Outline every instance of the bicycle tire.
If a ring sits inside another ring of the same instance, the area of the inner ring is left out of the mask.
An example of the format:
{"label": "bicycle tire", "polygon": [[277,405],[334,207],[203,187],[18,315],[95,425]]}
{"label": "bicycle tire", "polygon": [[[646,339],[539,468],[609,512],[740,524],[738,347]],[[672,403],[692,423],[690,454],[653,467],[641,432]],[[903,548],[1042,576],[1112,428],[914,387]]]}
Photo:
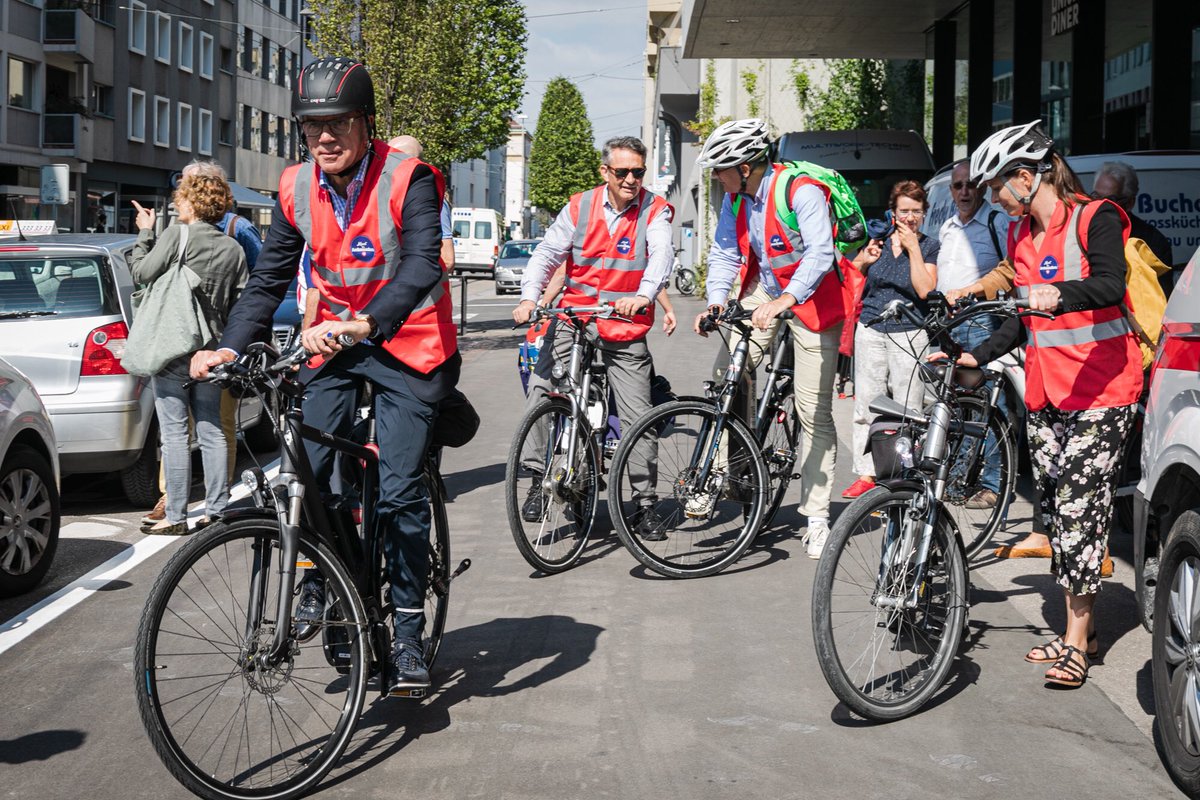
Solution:
{"label": "bicycle tire", "polygon": [[[852,711],[865,718],[878,721],[901,719],[918,711],[942,688],[958,650],[966,621],[968,576],[961,546],[950,521],[938,514],[917,609],[879,608],[877,597],[907,594],[912,576],[911,553],[904,555],[895,538],[905,524],[910,506],[919,495],[911,489],[895,491],[880,486],[854,500],[838,517],[819,561],[813,587],[812,623],[815,648],[820,668],[833,693]],[[909,669],[898,664],[906,646],[919,656],[913,665],[929,664],[908,678]],[[898,663],[875,668],[881,656]],[[884,523],[882,533],[872,529],[881,519]],[[878,584],[881,574],[886,582],[881,593]],[[910,525],[923,526],[923,515]],[[858,613],[857,625],[849,615]]]}
{"label": "bicycle tire", "polygon": [[[594,522],[599,495],[599,461],[589,433],[577,426],[569,426],[571,407],[565,399],[548,398],[537,405],[523,418],[514,436],[506,468],[505,482],[506,506],[510,529],[518,550],[529,565],[544,573],[553,574],[568,570],[579,560],[587,544]],[[525,442],[534,428],[544,420],[552,433],[541,456],[542,474],[530,474],[521,463]],[[542,484],[542,518],[537,523],[523,519],[523,507],[529,492],[538,482]],[[563,432],[569,429],[576,438],[576,468],[565,471],[566,443]],[[552,495],[541,476],[557,476],[556,495]]]}
{"label": "bicycle tire", "polygon": [[[689,485],[694,453],[703,448],[700,437],[709,435],[717,413],[711,402],[673,401],[656,407],[633,423],[631,433],[623,438],[614,455],[609,486],[609,514],[623,544],[642,565],[659,574],[677,579],[713,575],[737,561],[760,530],[767,500],[767,472],[758,443],[742,421],[727,416],[726,425],[730,440],[723,467],[713,466],[710,475],[710,493]],[[657,449],[657,470],[650,473],[652,502],[648,503],[634,491],[627,472],[637,441],[653,435]],[[648,540],[637,529],[643,506],[652,508],[659,524],[652,528],[666,537],[659,541]],[[704,517],[692,517],[697,499],[709,504]]]}
{"label": "bicycle tire", "polygon": [[691,296],[695,293],[696,289],[695,271],[688,269],[682,268],[675,271],[675,287],[682,295]]}
{"label": "bicycle tire", "polygon": [[[250,518],[212,524],[187,542],[170,559],[151,589],[139,626],[134,667],[137,704],[152,745],[169,772],[188,790],[209,800],[290,799],[311,791],[336,763],[350,741],[362,709],[370,664],[368,621],[350,575],[337,557],[310,531],[301,531],[297,561],[309,561],[325,575],[328,606],[339,611],[321,624],[344,631],[344,675],[327,655],[322,636],[302,644],[293,637],[291,651],[280,665],[259,664],[252,652],[253,643],[270,641],[278,592],[280,530],[270,519]],[[263,600],[259,621],[247,619],[252,591]]]}
{"label": "bicycle tire", "polygon": [[[1007,422],[998,412],[988,413],[989,405],[987,401],[973,395],[962,395],[957,398],[962,421],[986,422],[989,434],[980,445],[978,438],[961,435],[953,436],[950,451],[956,459],[944,495],[944,506],[953,519],[962,539],[964,551],[968,562],[978,556],[987,546],[1006,520],[1008,510],[1016,494],[1016,455],[1014,437]],[[966,505],[979,490],[986,488],[982,482],[983,464],[975,463],[990,456],[997,458],[999,472],[996,504],[992,508],[972,509]]]}
{"label": "bicycle tire", "polygon": [[766,463],[771,490],[767,510],[765,511],[760,530],[765,530],[770,526],[782,503],[793,476],[798,455],[797,444],[799,437],[799,420],[790,393],[784,400],[787,410],[781,409],[776,410],[766,432],[762,447],[763,456]]}
{"label": "bicycle tire", "polygon": [[432,670],[443,638],[448,611],[451,576],[451,556],[448,519],[446,510],[444,486],[438,473],[426,470],[425,479],[430,496],[431,518],[429,572],[425,603],[425,627],[422,644],[427,668]]}

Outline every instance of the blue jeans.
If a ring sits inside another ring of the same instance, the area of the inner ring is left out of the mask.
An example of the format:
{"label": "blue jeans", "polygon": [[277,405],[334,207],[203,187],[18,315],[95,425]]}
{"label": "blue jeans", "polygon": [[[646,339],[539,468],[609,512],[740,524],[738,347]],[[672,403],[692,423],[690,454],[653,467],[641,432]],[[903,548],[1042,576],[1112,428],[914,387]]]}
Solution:
{"label": "blue jeans", "polygon": [[191,459],[188,428],[189,410],[195,421],[196,435],[201,449],[206,498],[205,515],[211,516],[222,511],[229,502],[228,471],[228,457],[225,434],[221,422],[221,389],[213,383],[198,383],[187,389],[182,386],[188,379],[188,358],[171,363],[151,379],[162,442],[162,456],[166,498],[166,521],[173,524],[186,521],[191,482]]}
{"label": "blue jeans", "polygon": [[[993,316],[983,315],[951,331],[951,338],[967,351],[972,350],[990,338],[997,326],[997,322]],[[984,445],[985,459],[979,482],[984,487],[998,493],[1000,484],[1000,462],[999,447],[994,435],[989,431]],[[1007,418],[1006,406],[1004,393],[1000,392],[997,403],[997,409],[1003,418]],[[989,392],[993,389],[994,381],[990,380],[985,384]]]}

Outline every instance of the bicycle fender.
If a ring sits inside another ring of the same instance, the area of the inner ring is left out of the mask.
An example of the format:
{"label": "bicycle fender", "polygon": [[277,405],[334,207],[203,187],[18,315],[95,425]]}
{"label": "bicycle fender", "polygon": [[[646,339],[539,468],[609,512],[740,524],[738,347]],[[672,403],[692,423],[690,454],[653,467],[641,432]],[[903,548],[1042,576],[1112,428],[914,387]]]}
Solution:
{"label": "bicycle fender", "polygon": [[255,506],[245,506],[237,508],[223,510],[219,516],[219,521],[228,522],[232,522],[244,519],[260,519],[265,520],[273,524],[278,524],[278,518],[274,509],[262,508]]}

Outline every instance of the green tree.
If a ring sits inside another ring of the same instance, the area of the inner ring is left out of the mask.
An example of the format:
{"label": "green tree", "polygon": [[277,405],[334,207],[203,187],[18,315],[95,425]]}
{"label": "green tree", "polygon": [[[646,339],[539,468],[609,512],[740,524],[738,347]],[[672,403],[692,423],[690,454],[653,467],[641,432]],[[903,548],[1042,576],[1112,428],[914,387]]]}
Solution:
{"label": "green tree", "polygon": [[556,213],[567,204],[571,195],[598,184],[599,155],[594,146],[593,129],[581,94],[576,86],[564,77],[556,77],[548,83],[542,102],[530,155],[529,174],[530,200],[537,207]]}
{"label": "green tree", "polygon": [[517,0],[310,0],[313,49],[317,55],[346,56],[362,60],[370,70],[376,91],[378,133],[383,139],[402,133],[418,136],[425,148],[425,160],[445,169],[452,162],[477,158],[508,140],[508,120],[520,104],[525,80],[524,62],[527,36],[524,6]]}
{"label": "green tree", "polygon": [[[740,75],[743,88],[747,97],[747,113],[749,117],[759,117],[762,103],[762,93],[758,86],[758,79],[759,75],[757,70],[747,69],[742,71]],[[761,69],[761,61],[759,67]]]}
{"label": "green tree", "polygon": [[923,105],[923,69],[921,62],[862,59],[834,59],[826,61],[829,73],[827,89],[815,90],[810,76],[798,61],[794,61],[790,70],[798,106],[805,115],[807,129],[842,130],[860,128],[917,128],[921,125]]}

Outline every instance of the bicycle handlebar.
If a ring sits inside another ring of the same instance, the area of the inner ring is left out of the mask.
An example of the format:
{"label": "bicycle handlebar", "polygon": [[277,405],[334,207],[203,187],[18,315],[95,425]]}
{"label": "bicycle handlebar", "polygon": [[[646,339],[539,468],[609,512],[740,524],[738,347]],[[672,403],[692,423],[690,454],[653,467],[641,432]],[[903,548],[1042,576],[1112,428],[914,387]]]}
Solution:
{"label": "bicycle handlebar", "polygon": [[[707,316],[699,322],[700,331],[709,332],[715,331],[719,325],[724,324],[736,327],[741,323],[752,318],[755,309],[747,309],[743,307],[735,299],[719,314],[714,315],[711,310]],[[790,320],[795,318],[795,314],[788,308],[776,315],[776,319]]]}

